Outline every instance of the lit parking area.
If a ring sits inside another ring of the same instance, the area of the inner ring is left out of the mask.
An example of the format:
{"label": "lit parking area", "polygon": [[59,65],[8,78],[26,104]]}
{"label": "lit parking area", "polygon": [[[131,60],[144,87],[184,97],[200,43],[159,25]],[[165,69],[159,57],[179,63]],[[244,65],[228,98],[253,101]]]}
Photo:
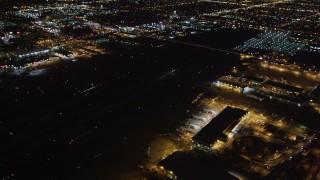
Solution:
{"label": "lit parking area", "polygon": [[[257,107],[234,103],[231,101],[219,96],[214,98],[204,97],[199,101],[200,107],[177,128],[177,131],[185,142],[191,143],[194,148],[198,145],[191,139],[212,121],[215,121],[215,117],[221,113],[227,106],[238,108],[248,111],[246,115],[240,119],[239,123],[227,128],[223,132],[221,137],[216,140],[210,148],[212,153],[224,159],[228,162],[247,172],[258,174],[263,177],[267,176],[274,168],[295,156],[307,148],[310,143],[314,138],[314,134],[304,126],[288,119],[286,116],[273,113],[269,113],[261,110]],[[237,162],[233,160],[237,158]],[[254,150],[247,150],[249,149],[256,149]]]}
{"label": "lit parking area", "polygon": [[[289,121],[284,117],[268,115],[252,110],[230,131],[227,134],[227,140],[223,141],[219,140],[212,146],[212,150],[220,156],[228,159],[233,155],[241,157],[239,162],[229,161],[240,167],[245,167],[249,172],[260,173],[265,176],[271,172],[273,168],[294,156],[296,152],[298,152],[307,146],[313,138],[313,134],[309,132],[304,126]],[[230,154],[231,149],[234,153]]]}
{"label": "lit parking area", "polygon": [[216,102],[213,100],[209,106],[202,108],[201,108],[196,112],[193,113],[188,117],[186,119],[181,125],[177,127],[177,131],[179,134],[181,136],[189,140],[204,127],[215,117],[224,109],[220,107],[212,107]]}

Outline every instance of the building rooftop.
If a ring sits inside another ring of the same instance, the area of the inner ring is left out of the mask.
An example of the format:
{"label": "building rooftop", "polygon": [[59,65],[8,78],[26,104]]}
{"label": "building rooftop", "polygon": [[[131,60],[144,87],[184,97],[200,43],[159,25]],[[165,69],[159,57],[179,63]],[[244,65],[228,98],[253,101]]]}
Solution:
{"label": "building rooftop", "polygon": [[266,84],[278,87],[285,90],[293,92],[296,92],[300,94],[303,90],[304,89],[293,86],[281,83],[279,83],[271,81],[266,81],[265,84]]}
{"label": "building rooftop", "polygon": [[192,139],[203,145],[207,146],[211,146],[212,144],[221,134],[229,125],[235,121],[239,121],[241,117],[242,117],[248,112],[242,109],[234,108],[228,106],[219,114],[207,125],[199,132],[195,135]]}
{"label": "building rooftop", "polygon": [[244,75],[243,78],[254,81],[259,82],[261,83],[265,81],[265,79],[259,78],[254,76],[248,75]]}
{"label": "building rooftop", "polygon": [[200,159],[194,157],[188,154],[180,152],[176,152],[171,155],[165,159],[160,162],[159,165],[162,166],[166,169],[174,172],[178,177],[178,179],[187,179],[185,180],[192,179],[213,179],[217,178],[222,179],[235,180],[239,179],[226,172],[226,170],[221,168],[221,166],[217,166],[217,162],[216,164],[215,161],[207,161]]}

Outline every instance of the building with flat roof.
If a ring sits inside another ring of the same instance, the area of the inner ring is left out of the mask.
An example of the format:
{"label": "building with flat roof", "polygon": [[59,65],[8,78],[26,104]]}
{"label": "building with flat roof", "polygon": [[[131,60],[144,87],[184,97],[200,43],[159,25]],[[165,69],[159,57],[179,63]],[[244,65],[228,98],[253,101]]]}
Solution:
{"label": "building with flat roof", "polygon": [[283,89],[287,91],[289,91],[293,93],[297,94],[297,95],[302,93],[303,89],[298,87],[293,86],[286,84],[276,82],[272,81],[269,81],[269,80],[264,83],[265,84],[277,87]]}
{"label": "building with flat roof", "polygon": [[218,179],[237,180],[238,178],[230,174],[227,169],[220,165],[216,165],[221,163],[220,162],[212,160],[206,160],[194,157],[192,155],[181,152],[175,152],[159,163],[159,165],[170,171],[174,172],[178,179]]}
{"label": "building with flat roof", "polygon": [[212,146],[216,139],[220,137],[224,130],[231,126],[231,125],[234,126],[239,122],[241,118],[247,114],[247,111],[241,109],[235,108],[228,106],[219,114],[208,124],[192,138],[196,143],[197,143],[198,147],[210,148]]}

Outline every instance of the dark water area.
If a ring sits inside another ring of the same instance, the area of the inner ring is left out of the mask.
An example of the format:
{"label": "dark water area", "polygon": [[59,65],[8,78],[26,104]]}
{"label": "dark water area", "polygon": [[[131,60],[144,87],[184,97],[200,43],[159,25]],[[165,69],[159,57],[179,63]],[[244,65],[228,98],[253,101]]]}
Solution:
{"label": "dark water area", "polygon": [[62,62],[47,70],[45,74],[38,76],[17,76],[6,74],[0,74],[0,99],[3,104],[0,117],[0,178],[13,174],[15,179],[71,179],[114,178],[126,169],[134,169],[143,157],[143,149],[150,139],[158,134],[171,131],[175,124],[184,118],[184,113],[189,106],[191,101],[202,91],[199,85],[201,82],[213,79],[239,64],[237,56],[226,55],[203,49],[151,40],[142,40],[152,45],[144,45],[108,55],[75,62]]}

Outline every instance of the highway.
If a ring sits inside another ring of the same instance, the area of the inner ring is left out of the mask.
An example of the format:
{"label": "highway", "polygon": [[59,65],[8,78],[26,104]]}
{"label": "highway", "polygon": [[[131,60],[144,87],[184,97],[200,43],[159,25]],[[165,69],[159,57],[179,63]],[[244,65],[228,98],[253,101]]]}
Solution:
{"label": "highway", "polygon": [[186,42],[176,40],[172,39],[165,39],[159,38],[148,36],[145,37],[149,38],[165,41],[178,44],[182,44],[184,45],[196,47],[206,49],[213,51],[219,52],[222,53],[238,55],[243,55],[243,53],[227,50],[226,49],[216,48],[208,46],[197,44]]}
{"label": "highway", "polygon": [[183,44],[185,45],[197,47],[206,49],[219,52],[224,53],[238,55],[240,55],[243,54],[238,52],[226,50],[224,49],[211,47],[203,45],[196,44],[180,41],[176,40],[172,40],[168,39],[166,41],[172,42],[174,43]]}
{"label": "highway", "polygon": [[[237,12],[239,10],[247,10],[253,8],[263,7],[276,4],[280,3],[284,3],[290,1],[288,0],[282,0],[284,1],[279,1],[267,3],[257,4],[247,6],[239,8],[229,10],[228,8],[228,10],[224,10],[209,14],[205,14],[208,16],[208,15],[213,16],[218,16],[223,13],[228,13]],[[215,2],[220,3],[222,2],[216,1],[211,1],[209,2]],[[243,5],[241,4],[236,4],[239,5]]]}

